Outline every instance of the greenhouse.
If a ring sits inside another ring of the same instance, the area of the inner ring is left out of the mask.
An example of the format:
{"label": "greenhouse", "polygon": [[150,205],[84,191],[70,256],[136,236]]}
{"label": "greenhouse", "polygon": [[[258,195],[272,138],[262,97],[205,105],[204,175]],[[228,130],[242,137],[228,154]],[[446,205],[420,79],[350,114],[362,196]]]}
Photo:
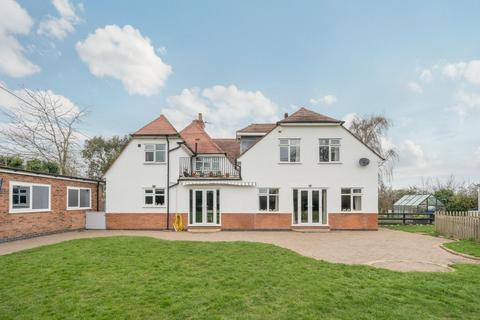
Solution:
{"label": "greenhouse", "polygon": [[394,203],[393,210],[396,213],[433,213],[437,211],[445,209],[444,204],[434,196],[430,194],[415,194],[413,195],[405,195]]}

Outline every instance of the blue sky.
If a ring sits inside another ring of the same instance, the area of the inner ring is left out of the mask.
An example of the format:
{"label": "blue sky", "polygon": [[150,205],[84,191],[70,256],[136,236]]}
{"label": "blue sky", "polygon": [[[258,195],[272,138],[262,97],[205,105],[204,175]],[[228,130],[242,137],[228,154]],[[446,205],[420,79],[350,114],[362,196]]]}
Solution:
{"label": "blue sky", "polygon": [[[398,148],[400,155],[394,174],[393,186],[420,184],[422,179],[456,176],[458,181],[480,182],[480,60],[479,18],[480,1],[400,1],[396,3],[381,1],[128,1],[70,1],[4,0],[0,5],[0,21],[8,16],[13,22],[0,22],[0,57],[9,57],[0,59],[0,81],[12,91],[24,87],[36,90],[49,90],[90,111],[83,128],[89,136],[130,133],[163,112],[180,128],[199,111],[204,112],[208,130],[214,135],[232,136],[236,130],[251,122],[271,121],[301,106],[347,121],[353,114],[364,115],[379,113],[391,118],[394,125],[384,143]],[[14,48],[15,40],[22,49]]]}

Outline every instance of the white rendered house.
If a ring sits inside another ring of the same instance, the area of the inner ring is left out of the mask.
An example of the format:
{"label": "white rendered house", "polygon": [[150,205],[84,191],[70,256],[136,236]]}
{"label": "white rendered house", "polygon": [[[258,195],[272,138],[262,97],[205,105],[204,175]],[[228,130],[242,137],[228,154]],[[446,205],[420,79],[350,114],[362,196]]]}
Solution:
{"label": "white rendered house", "polygon": [[345,128],[341,121],[302,108],[274,124],[252,124],[238,131],[236,139],[213,139],[205,132],[202,115],[181,131],[177,131],[163,115],[153,121],[133,134],[130,142],[106,174],[106,209],[107,229],[172,229],[174,214],[181,214],[184,223],[190,230],[205,228],[240,230],[260,229],[267,230],[290,229],[358,229],[377,230],[378,196],[378,168],[382,158]]}

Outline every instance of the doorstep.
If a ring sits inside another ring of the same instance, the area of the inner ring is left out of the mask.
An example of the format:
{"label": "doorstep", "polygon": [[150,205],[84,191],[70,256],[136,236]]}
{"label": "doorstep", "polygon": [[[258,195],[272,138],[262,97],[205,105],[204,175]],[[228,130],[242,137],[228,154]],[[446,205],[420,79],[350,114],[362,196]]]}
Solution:
{"label": "doorstep", "polygon": [[198,233],[206,233],[217,232],[221,231],[221,227],[219,226],[188,226],[187,232]]}
{"label": "doorstep", "polygon": [[308,233],[325,232],[331,231],[329,226],[300,226],[296,225],[298,226],[292,226],[292,231]]}

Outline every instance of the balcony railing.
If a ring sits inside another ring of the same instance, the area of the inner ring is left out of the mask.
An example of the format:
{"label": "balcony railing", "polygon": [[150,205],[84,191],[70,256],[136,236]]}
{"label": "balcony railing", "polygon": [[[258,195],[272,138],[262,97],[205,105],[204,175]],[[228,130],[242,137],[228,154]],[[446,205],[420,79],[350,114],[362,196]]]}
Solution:
{"label": "balcony railing", "polygon": [[179,165],[179,174],[180,178],[195,178],[238,179],[240,178],[240,167],[233,164],[225,157],[181,157]]}

